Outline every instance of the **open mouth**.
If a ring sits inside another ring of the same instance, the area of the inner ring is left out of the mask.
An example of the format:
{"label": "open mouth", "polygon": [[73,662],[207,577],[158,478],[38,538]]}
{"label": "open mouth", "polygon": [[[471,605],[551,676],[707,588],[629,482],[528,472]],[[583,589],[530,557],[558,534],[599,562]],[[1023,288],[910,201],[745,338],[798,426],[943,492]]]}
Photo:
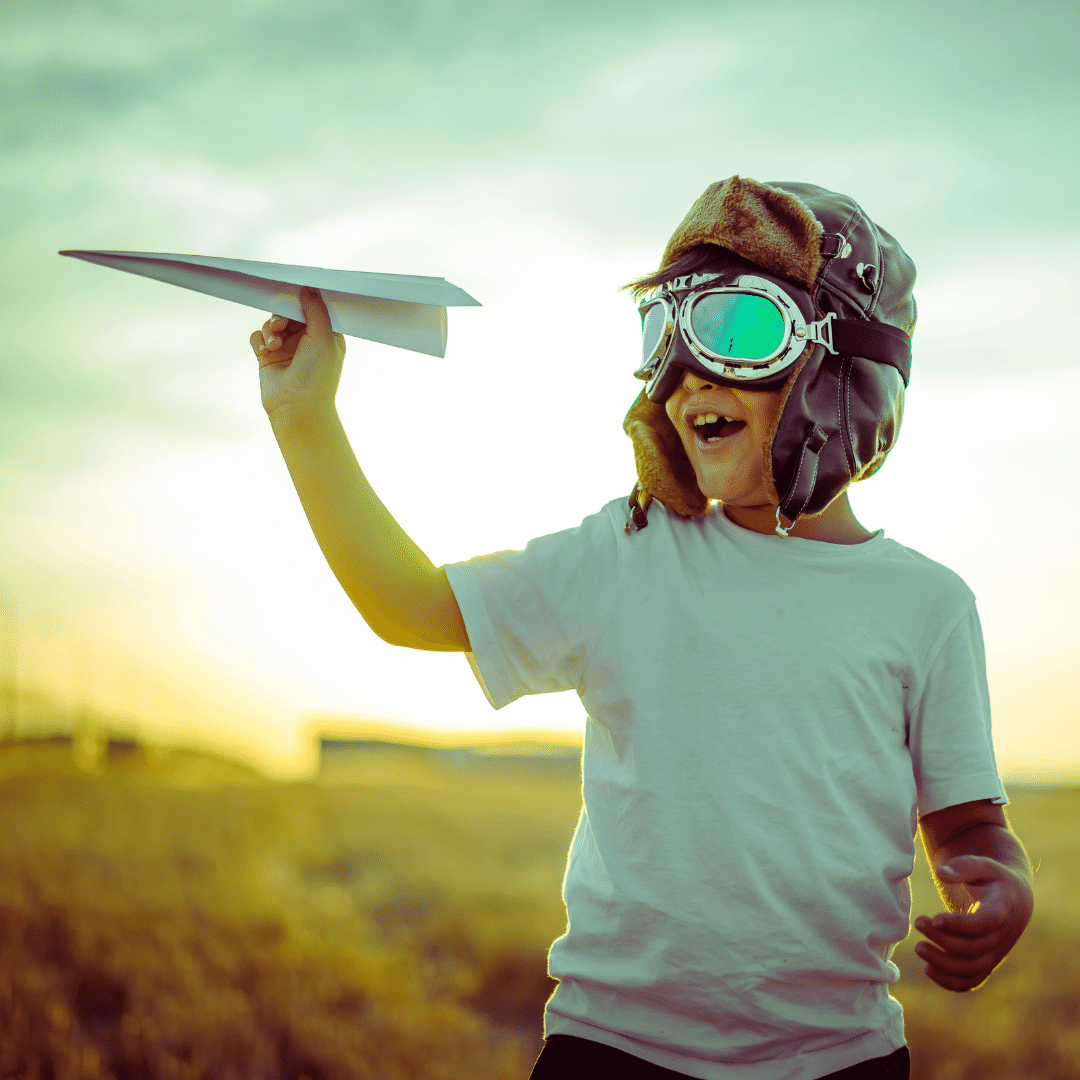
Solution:
{"label": "open mouth", "polygon": [[705,413],[693,417],[691,422],[694,433],[699,442],[704,444],[717,443],[736,434],[746,426],[745,421],[739,420],[713,413]]}

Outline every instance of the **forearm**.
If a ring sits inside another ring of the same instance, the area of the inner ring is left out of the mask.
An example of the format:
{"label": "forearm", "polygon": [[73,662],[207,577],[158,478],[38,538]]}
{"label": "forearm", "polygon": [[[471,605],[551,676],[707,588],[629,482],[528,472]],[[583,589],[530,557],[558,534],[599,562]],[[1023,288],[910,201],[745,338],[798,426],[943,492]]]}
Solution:
{"label": "forearm", "polygon": [[360,468],[333,406],[317,411],[286,406],[271,414],[272,428],[316,540],[337,580],[372,630],[383,639],[394,644],[430,650],[450,651],[469,647],[467,637],[443,571],[439,570],[398,524],[374,492]]}
{"label": "forearm", "polygon": [[956,912],[969,909],[974,901],[964,885],[946,882],[937,875],[936,869],[949,863],[950,859],[965,855],[975,855],[990,858],[1018,874],[1031,886],[1032,878],[1031,865],[1026,852],[1018,837],[1008,829],[996,824],[983,823],[974,825],[955,835],[937,849],[930,858],[936,886],[948,910]]}

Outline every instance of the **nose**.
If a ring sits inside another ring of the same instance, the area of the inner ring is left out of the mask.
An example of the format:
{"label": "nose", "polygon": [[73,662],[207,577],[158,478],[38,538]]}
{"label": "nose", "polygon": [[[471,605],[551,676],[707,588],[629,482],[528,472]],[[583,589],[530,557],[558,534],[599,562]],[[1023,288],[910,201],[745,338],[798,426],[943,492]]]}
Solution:
{"label": "nose", "polygon": [[684,375],[681,385],[686,391],[691,392],[713,388],[715,384],[711,383],[688,371]]}

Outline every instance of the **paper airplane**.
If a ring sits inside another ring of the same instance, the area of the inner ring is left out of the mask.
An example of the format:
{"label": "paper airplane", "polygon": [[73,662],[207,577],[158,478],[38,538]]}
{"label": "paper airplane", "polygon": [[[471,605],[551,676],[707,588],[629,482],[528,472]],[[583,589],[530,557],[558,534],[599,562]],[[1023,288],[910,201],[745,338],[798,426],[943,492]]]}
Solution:
{"label": "paper airplane", "polygon": [[180,254],[98,250],[65,250],[58,253],[211,295],[263,311],[304,322],[299,296],[301,286],[317,287],[327,305],[333,331],[443,358],[447,339],[447,306],[481,306],[477,300],[440,277],[374,273]]}

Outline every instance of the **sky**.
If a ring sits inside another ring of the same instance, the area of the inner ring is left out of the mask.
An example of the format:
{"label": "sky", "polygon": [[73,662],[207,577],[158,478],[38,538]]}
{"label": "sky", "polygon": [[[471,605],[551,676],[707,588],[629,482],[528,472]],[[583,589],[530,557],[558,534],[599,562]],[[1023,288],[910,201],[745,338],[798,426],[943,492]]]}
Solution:
{"label": "sky", "polygon": [[655,268],[669,235],[707,184],[731,175],[807,181],[849,194],[902,244],[917,264],[919,320],[902,434],[884,469],[850,494],[860,521],[952,568],[975,590],[983,623],[999,763],[1008,777],[1080,777],[1080,576],[1076,571],[1080,445],[1071,432],[1080,397],[1074,328],[1080,311],[1080,209],[1076,200],[1079,8],[1059,3],[694,2],[662,7],[633,0],[382,1],[174,0],[168,5],[9,0],[0,13],[0,99],[3,358],[0,362],[0,600],[7,672],[70,710],[123,716],[140,735],[236,751],[285,776],[308,768],[316,717],[365,717],[466,733],[518,727],[580,732],[584,715],[575,695],[545,695],[491,711],[462,656],[394,649],[371,634],[323,564],[263,415],[248,337],[267,314],[56,255],[68,247],[177,252],[448,278],[484,305],[451,310],[443,361],[349,338],[338,406],[363,469],[390,510],[436,565],[523,545],[532,537],[568,528],[633,487],[633,455],[620,421],[638,391],[639,319],[621,284]]}

